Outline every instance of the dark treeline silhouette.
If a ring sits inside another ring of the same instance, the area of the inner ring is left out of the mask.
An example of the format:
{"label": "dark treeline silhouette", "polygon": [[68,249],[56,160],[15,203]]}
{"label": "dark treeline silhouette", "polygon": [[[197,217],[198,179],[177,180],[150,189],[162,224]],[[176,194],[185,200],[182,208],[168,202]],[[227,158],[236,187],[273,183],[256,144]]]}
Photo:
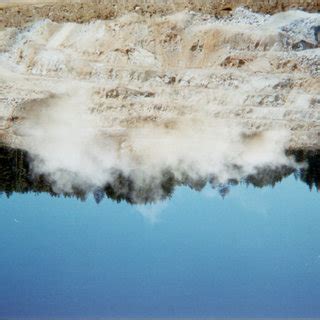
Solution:
{"label": "dark treeline silhouette", "polygon": [[295,172],[296,177],[307,184],[309,186],[310,190],[315,189],[319,191],[320,189],[320,150],[310,150],[306,151],[302,150],[297,150],[299,151],[291,152],[298,163],[302,163],[306,162],[307,166],[300,169]]}
{"label": "dark treeline silhouette", "polygon": [[[320,190],[320,150],[296,150],[294,151],[288,151],[287,155],[293,158],[296,162],[301,164],[301,168],[297,169],[285,166],[278,168],[263,168],[258,170],[254,175],[250,175],[240,180],[231,180],[226,184],[221,185],[213,176],[205,179],[199,179],[193,180],[187,175],[181,179],[177,180],[172,172],[168,171],[163,172],[161,181],[151,181],[147,182],[142,186],[137,186],[132,178],[126,177],[120,172],[114,172],[112,182],[107,183],[103,188],[97,188],[91,191],[97,203],[101,202],[105,196],[118,202],[125,200],[130,204],[143,203],[151,203],[171,197],[176,186],[188,186],[193,189],[199,191],[203,189],[208,183],[224,197],[228,194],[231,187],[240,183],[254,186],[260,188],[267,186],[273,186],[287,177],[293,174],[299,179],[308,185],[310,189],[315,189]],[[59,193],[55,192],[52,184],[45,175],[33,175],[30,165],[29,156],[27,152],[17,149],[8,148],[2,146],[0,149],[0,194],[4,194],[9,198],[14,192],[23,193],[47,193],[53,196],[75,197],[81,200],[85,200],[89,190],[83,190],[78,187],[74,187],[72,193],[64,192]]]}

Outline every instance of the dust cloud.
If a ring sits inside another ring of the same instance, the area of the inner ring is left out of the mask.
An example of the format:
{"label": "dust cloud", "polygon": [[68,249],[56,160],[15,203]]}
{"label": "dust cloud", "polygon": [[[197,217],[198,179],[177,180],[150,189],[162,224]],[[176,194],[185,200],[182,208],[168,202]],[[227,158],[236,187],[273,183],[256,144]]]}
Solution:
{"label": "dust cloud", "polygon": [[172,180],[187,184],[191,181],[214,181],[222,185],[233,180],[238,181],[263,169],[271,170],[285,166],[295,166],[294,161],[285,155],[286,149],[319,146],[319,42],[317,29],[320,24],[320,15],[296,11],[277,14],[273,16],[257,14],[240,7],[229,16],[221,19],[195,12],[181,12],[166,16],[148,17],[133,13],[109,21],[98,21],[86,24],[68,23],[56,23],[49,20],[39,21],[25,28],[8,28],[0,32],[0,63],[1,75],[0,92],[1,136],[7,145],[25,150],[30,154],[32,170],[35,175],[44,175],[52,184],[55,192],[72,192],[76,189],[92,193],[111,184],[115,193],[122,193],[126,187],[133,191],[131,197],[139,199],[141,189],[149,191],[151,200],[163,198],[164,181]]}

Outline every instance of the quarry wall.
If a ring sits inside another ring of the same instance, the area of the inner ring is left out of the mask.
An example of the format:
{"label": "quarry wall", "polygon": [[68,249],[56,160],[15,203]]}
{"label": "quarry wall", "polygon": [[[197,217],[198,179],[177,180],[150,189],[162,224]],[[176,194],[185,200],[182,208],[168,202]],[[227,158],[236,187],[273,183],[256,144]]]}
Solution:
{"label": "quarry wall", "polygon": [[273,13],[298,8],[312,12],[316,12],[320,10],[320,0],[265,0],[261,1],[251,0],[176,0],[95,0],[92,1],[70,0],[63,1],[59,0],[54,1],[46,0],[37,1],[29,0],[16,0],[15,2],[4,0],[0,2],[0,28],[21,26],[25,24],[36,20],[48,18],[56,22],[72,21],[80,23],[98,19],[108,19],[116,17],[126,12],[130,12],[134,11],[141,14],[153,15],[158,14],[169,14],[173,12],[184,10],[190,10],[212,15],[223,16],[229,13],[235,8],[240,6],[244,6],[256,12],[269,13]]}

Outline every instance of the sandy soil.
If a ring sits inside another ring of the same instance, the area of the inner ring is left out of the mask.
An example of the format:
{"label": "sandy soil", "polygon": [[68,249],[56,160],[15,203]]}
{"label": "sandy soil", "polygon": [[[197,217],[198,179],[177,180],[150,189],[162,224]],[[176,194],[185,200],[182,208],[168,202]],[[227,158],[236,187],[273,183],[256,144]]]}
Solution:
{"label": "sandy soil", "polygon": [[273,13],[296,8],[304,9],[310,12],[316,12],[320,10],[320,0],[262,0],[258,1],[254,0],[195,0],[191,1],[181,0],[156,0],[152,1],[136,0],[95,0],[91,1],[79,0],[25,0],[3,1],[0,1],[0,27],[9,26],[20,26],[33,21],[46,18],[59,22],[67,21],[80,22],[86,22],[98,19],[104,19],[113,18],[121,15],[127,12],[134,12],[146,15],[167,14],[183,10],[190,10],[207,14],[223,16],[229,14],[231,11],[240,6],[245,6],[257,12],[266,13]]}

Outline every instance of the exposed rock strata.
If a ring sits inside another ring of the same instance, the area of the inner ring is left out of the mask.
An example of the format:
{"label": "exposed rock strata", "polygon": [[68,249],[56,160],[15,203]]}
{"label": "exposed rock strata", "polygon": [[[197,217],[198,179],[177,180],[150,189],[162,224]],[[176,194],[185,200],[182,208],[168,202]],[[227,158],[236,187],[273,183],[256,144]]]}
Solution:
{"label": "exposed rock strata", "polygon": [[187,10],[207,14],[221,16],[228,14],[237,7],[244,6],[256,12],[267,13],[274,13],[291,9],[303,9],[312,12],[316,12],[320,10],[320,0],[193,0],[189,1],[183,0],[156,0],[152,1],[138,0],[95,0],[91,1],[75,0],[18,0],[14,1],[0,1],[0,27],[7,26],[14,27],[23,25],[27,23],[41,19],[49,19],[56,22],[88,22],[94,20],[102,20],[114,18],[128,12],[134,12],[145,15],[166,14],[171,14],[178,11]]}
{"label": "exposed rock strata", "polygon": [[145,15],[131,13],[109,20],[100,20],[86,24],[58,22],[43,20],[22,28],[6,28],[0,32],[0,127],[1,141],[12,147],[27,150],[33,157],[32,167],[36,173],[45,175],[52,183],[55,192],[71,193],[81,187],[88,192],[112,184],[117,173],[138,190],[147,186],[151,190],[150,199],[162,198],[162,181],[167,175],[177,181],[207,181],[213,177],[218,184],[253,176],[263,169],[274,170],[290,162],[284,155],[284,149],[320,149],[320,58],[319,37],[320,15],[297,11],[279,13],[272,16],[255,13],[239,7],[229,16],[221,18],[201,13],[183,11],[168,15]]}
{"label": "exposed rock strata", "polygon": [[[89,111],[98,114],[101,126],[116,131],[150,125],[158,127],[173,127],[191,119],[222,120],[241,125],[248,134],[257,133],[272,129],[284,129],[291,133],[288,148],[308,148],[319,147],[320,121],[320,50],[316,30],[320,23],[319,15],[300,12],[284,13],[269,17],[238,8],[231,18],[217,19],[211,16],[187,12],[161,17],[148,17],[132,14],[115,19],[83,25],[71,23],[59,24],[48,20],[36,23],[30,28],[21,29],[8,28],[0,33],[2,56],[0,91],[0,105],[3,132],[10,139],[16,135],[14,123],[28,116],[28,109],[42,108],[53,99],[72,99],[73,91],[61,93],[66,88],[79,86],[86,95]],[[310,47],[304,48],[303,43],[308,43]]]}

